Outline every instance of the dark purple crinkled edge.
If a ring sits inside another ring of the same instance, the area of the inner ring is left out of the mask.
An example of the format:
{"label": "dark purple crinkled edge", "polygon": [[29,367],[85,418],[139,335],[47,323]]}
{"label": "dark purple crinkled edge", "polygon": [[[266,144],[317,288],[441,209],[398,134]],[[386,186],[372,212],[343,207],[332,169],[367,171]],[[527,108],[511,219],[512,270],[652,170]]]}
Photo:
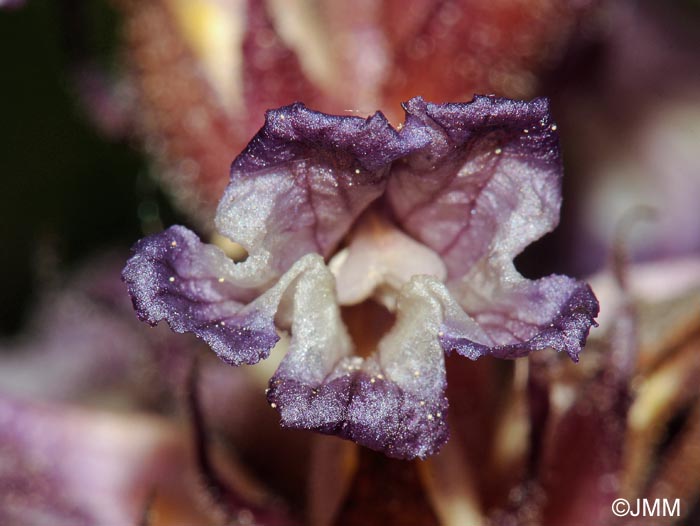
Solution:
{"label": "dark purple crinkled edge", "polygon": [[409,137],[393,128],[382,113],[378,112],[366,119],[355,116],[341,116],[326,114],[309,109],[302,103],[298,102],[287,106],[267,112],[264,125],[243,151],[233,162],[231,168],[232,177],[241,176],[244,172],[255,171],[286,162],[292,159],[296,152],[295,147],[312,146],[317,147],[327,145],[329,151],[347,154],[357,159],[360,167],[373,173],[389,166],[391,162],[427,145],[429,139],[427,135],[419,133]]}
{"label": "dark purple crinkled edge", "polygon": [[514,344],[491,347],[476,343],[466,338],[461,337],[450,327],[444,324],[439,339],[442,347],[448,354],[453,351],[474,360],[482,356],[490,355],[501,359],[513,359],[525,356],[531,352],[548,348],[552,348],[559,352],[565,351],[574,362],[578,362],[580,353],[584,346],[591,327],[597,325],[594,320],[599,311],[599,304],[590,286],[584,283],[579,283],[577,287],[561,309],[558,315],[533,337],[526,341]]}
{"label": "dark purple crinkled edge", "polygon": [[270,404],[280,412],[282,427],[310,430],[347,439],[393,458],[404,459],[424,458],[437,452],[450,436],[446,421],[448,402],[445,396],[439,402],[426,400],[408,392],[389,380],[372,377],[363,372],[353,372],[313,388],[291,378],[283,378],[277,375],[271,379],[267,397]]}
{"label": "dark purple crinkled edge", "polygon": [[[198,337],[204,340],[215,352],[219,358],[230,365],[237,366],[244,364],[253,365],[269,357],[271,351],[280,339],[272,319],[255,310],[245,315],[227,318],[224,331],[221,325],[214,322],[205,327],[190,331]],[[237,342],[232,345],[230,341]]]}
{"label": "dark purple crinkled edge", "polygon": [[234,312],[222,319],[199,321],[188,316],[184,310],[175,308],[178,303],[196,303],[197,299],[183,298],[181,294],[172,291],[167,277],[176,272],[170,265],[165,251],[174,250],[171,243],[176,242],[177,257],[190,257],[190,251],[195,251],[201,242],[194,233],[182,227],[174,226],[160,233],[139,240],[132,249],[132,255],[122,272],[122,279],[126,284],[139,320],[154,326],[164,319],[173,331],[179,333],[190,332],[207,343],[223,361],[232,365],[254,364],[267,357],[279,338],[272,318],[258,311],[240,312]]}
{"label": "dark purple crinkled edge", "polygon": [[416,124],[423,123],[422,117],[428,117],[438,125],[456,143],[463,143],[476,133],[503,130],[517,131],[519,138],[528,141],[543,142],[534,132],[540,132],[546,129],[544,145],[551,147],[546,150],[550,158],[556,160],[560,158],[559,140],[556,128],[552,128],[553,121],[549,109],[549,99],[545,97],[534,98],[530,101],[515,100],[493,96],[476,95],[468,102],[447,103],[439,104],[424,101],[421,97],[416,97],[403,104],[406,114],[407,124],[403,127],[404,132],[411,130],[407,123]]}
{"label": "dark purple crinkled edge", "polygon": [[[425,103],[425,113],[443,128],[453,141],[460,143],[468,139],[475,131],[480,134],[485,132],[502,130],[507,135],[516,134],[517,140],[521,143],[520,148],[529,159],[529,163],[539,163],[544,168],[548,167],[556,169],[558,182],[563,178],[563,166],[559,136],[551,116],[549,99],[541,97],[528,101],[513,100],[492,96],[475,96],[470,103],[451,103],[443,104]],[[455,115],[467,111],[469,127],[462,127],[460,123],[455,123]]]}

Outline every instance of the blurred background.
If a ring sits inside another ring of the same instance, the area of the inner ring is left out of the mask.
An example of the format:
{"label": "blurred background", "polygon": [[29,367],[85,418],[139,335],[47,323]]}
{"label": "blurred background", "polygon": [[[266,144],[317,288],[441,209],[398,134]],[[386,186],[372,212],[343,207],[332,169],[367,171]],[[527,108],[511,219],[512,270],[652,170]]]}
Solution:
{"label": "blurred background", "polygon": [[[148,331],[136,320],[118,275],[132,244],[139,238],[180,222],[211,238],[215,205],[227,182],[229,164],[263,123],[264,111],[299,100],[320,111],[367,116],[380,109],[395,126],[403,120],[400,102],[419,95],[432,102],[467,101],[475,94],[492,94],[521,99],[549,96],[564,151],[564,201],[560,228],[527,249],[515,262],[528,278],[558,272],[586,278],[608,268],[614,252],[633,265],[655,263],[630,277],[649,307],[635,335],[642,340],[638,370],[625,388],[636,394],[662,377],[664,390],[638,397],[643,431],[631,434],[622,485],[629,496],[651,487],[665,464],[648,460],[678,438],[680,446],[700,444],[700,337],[700,221],[700,0],[357,0],[350,2],[326,0],[0,0],[1,119],[0,194],[0,388],[9,393],[93,406],[128,408],[171,416],[174,386],[182,387],[188,353],[199,344],[163,330]],[[260,480],[273,481],[274,492],[300,508],[305,486],[294,475],[312,455],[300,435],[280,434],[297,453],[296,461],[270,452],[280,432],[260,393],[270,371],[249,375],[217,366],[204,369],[211,387],[202,395],[208,416]],[[598,388],[604,353],[611,348],[611,338],[591,345],[589,365],[555,379],[562,384]],[[687,499],[695,504],[700,482],[700,453],[697,448],[670,459],[685,467]],[[613,313],[627,297],[605,278],[593,284],[604,308]],[[685,524],[700,524],[700,509],[695,505]],[[550,524],[563,524],[561,509]],[[582,420],[571,429],[586,429]]]}
{"label": "blurred background", "polygon": [[[401,119],[400,102],[418,94],[432,101],[469,100],[474,93],[489,93],[518,98],[550,96],[564,146],[566,196],[562,228],[541,245],[538,255],[522,262],[524,271],[541,275],[556,270],[585,276],[601,268],[619,218],[640,203],[652,205],[658,213],[656,221],[636,230],[635,258],[650,259],[697,253],[700,244],[696,205],[700,197],[700,31],[700,5],[696,0],[650,1],[578,1],[416,2],[406,9],[398,2],[362,1],[354,10],[332,2],[253,2],[245,15],[242,1],[157,1],[146,7],[127,1],[9,2],[0,14],[2,65],[2,198],[0,331],[8,336],[19,330],[37,293],[87,257],[108,247],[126,247],[155,225],[188,220],[206,231],[215,199],[227,181],[227,166],[262,122],[263,109],[301,100],[320,110],[366,114],[382,109],[396,125]],[[220,113],[195,133],[197,109]],[[157,90],[170,91],[171,102]],[[180,114],[164,119],[174,107]]]}
{"label": "blurred background", "polygon": [[116,69],[119,59],[118,36],[120,22],[113,6],[106,2],[60,2],[36,1],[19,8],[0,11],[0,56],[5,71],[2,85],[2,153],[0,162],[3,184],[0,195],[2,214],[1,240],[2,296],[0,320],[2,333],[8,335],[19,330],[39,290],[58,279],[83,259],[113,245],[127,247],[142,233],[138,209],[159,200],[159,192],[149,176],[146,159],[134,142],[121,135],[113,136],[96,126],[81,96],[81,85],[75,69],[82,67],[85,59],[98,61],[105,74]]}

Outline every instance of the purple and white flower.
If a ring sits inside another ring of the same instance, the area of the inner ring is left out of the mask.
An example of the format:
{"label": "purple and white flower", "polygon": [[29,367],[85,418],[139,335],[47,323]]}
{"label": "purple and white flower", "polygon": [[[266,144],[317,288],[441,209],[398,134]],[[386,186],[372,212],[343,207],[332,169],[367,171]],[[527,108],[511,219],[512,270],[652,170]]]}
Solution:
{"label": "purple and white flower", "polygon": [[[206,341],[222,360],[232,365],[253,364],[268,357],[284,330],[292,334],[287,353],[269,383],[268,402],[280,412],[282,426],[340,436],[397,458],[423,458],[436,452],[448,439],[445,354],[455,352],[474,360],[484,356],[513,359],[547,347],[565,352],[576,362],[599,308],[589,285],[565,276],[550,276],[532,282],[519,274],[512,261],[525,247],[557,226],[560,204],[561,163],[557,133],[545,99],[522,102],[492,97],[477,97],[470,103],[432,104],[415,97],[404,105],[407,120],[397,131],[380,112],[368,118],[331,116],[313,111],[299,103],[267,112],[265,125],[233,163],[230,182],[219,205],[215,223],[220,233],[246,248],[247,259],[235,263],[218,246],[203,244],[194,232],[177,225],[137,243],[123,273],[139,317],[153,326],[164,319],[177,332],[191,332]],[[349,331],[342,318],[347,306],[378,303],[395,322],[374,346],[357,345],[362,336]]]}

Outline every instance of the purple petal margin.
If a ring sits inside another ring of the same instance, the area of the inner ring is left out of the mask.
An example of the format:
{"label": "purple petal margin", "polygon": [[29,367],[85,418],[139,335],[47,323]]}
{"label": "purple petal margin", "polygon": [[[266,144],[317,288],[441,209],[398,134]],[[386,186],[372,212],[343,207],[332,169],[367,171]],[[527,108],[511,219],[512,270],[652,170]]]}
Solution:
{"label": "purple petal margin", "polygon": [[247,308],[245,304],[232,298],[245,297],[245,291],[233,285],[223,277],[234,263],[218,248],[202,244],[195,234],[183,227],[174,226],[161,233],[140,240],[133,248],[133,253],[121,275],[127,286],[139,318],[153,326],[164,319],[174,331],[180,333],[191,332],[206,342],[222,360],[232,365],[253,364],[266,357],[279,338],[270,315]]}
{"label": "purple petal margin", "polygon": [[[513,343],[491,346],[478,343],[470,339],[469,335],[447,323],[443,327],[440,338],[441,345],[447,353],[455,351],[473,360],[488,355],[504,359],[511,359],[527,356],[530,352],[550,348],[560,352],[566,352],[574,362],[578,362],[580,352],[584,346],[590,329],[599,311],[598,301],[590,288],[587,284],[570,280],[573,290],[566,301],[564,301],[555,317],[537,327],[529,327],[525,330],[534,335]],[[544,280],[533,283],[535,289]],[[514,331],[516,338],[518,332]]]}
{"label": "purple petal margin", "polygon": [[437,452],[447,440],[449,433],[445,418],[449,404],[446,398],[431,402],[424,400],[386,379],[378,379],[362,371],[341,376],[315,388],[292,379],[275,375],[271,380],[267,400],[280,411],[282,427],[311,430],[325,434],[338,436],[374,450],[385,453],[389,457],[403,459],[424,458]]}

